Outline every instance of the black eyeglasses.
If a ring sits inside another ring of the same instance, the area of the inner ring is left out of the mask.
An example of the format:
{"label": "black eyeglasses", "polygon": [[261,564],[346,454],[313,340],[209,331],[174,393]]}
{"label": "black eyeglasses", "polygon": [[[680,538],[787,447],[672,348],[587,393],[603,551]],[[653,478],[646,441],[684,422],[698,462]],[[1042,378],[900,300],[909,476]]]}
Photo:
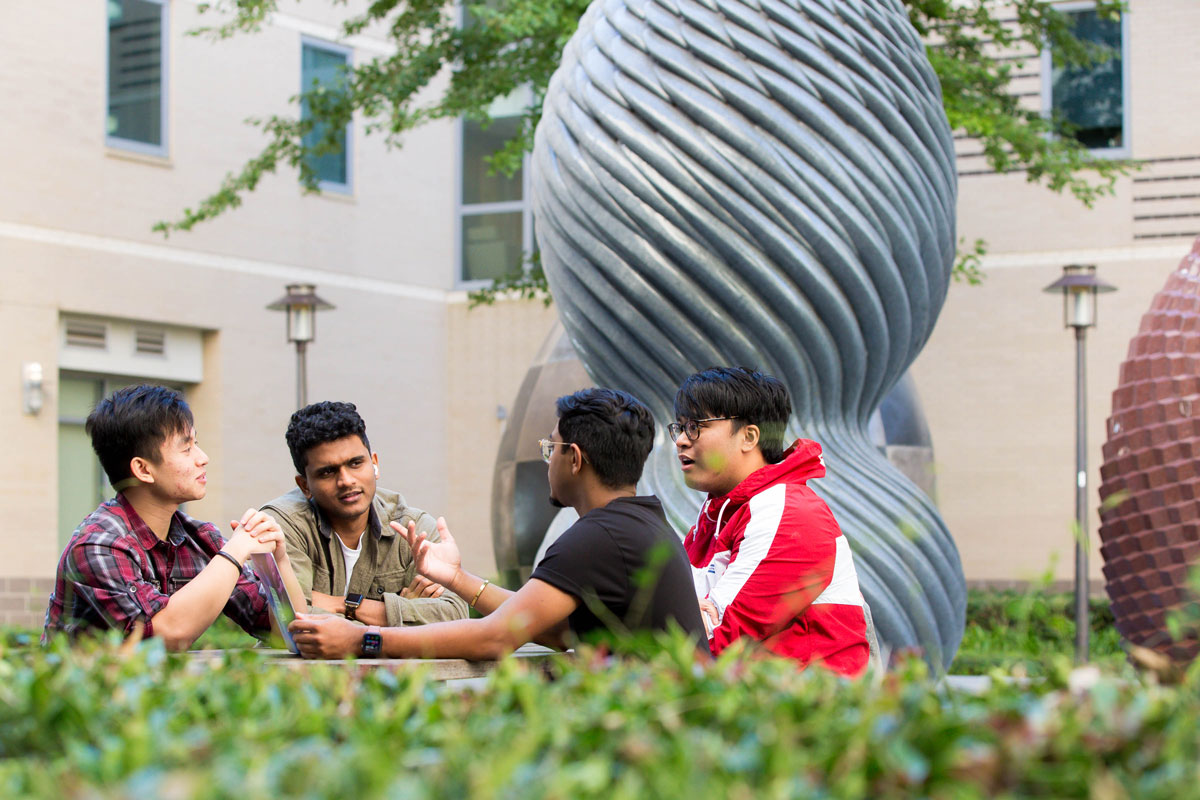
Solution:
{"label": "black eyeglasses", "polygon": [[675,422],[668,424],[667,429],[673,441],[679,438],[680,433],[684,433],[690,441],[694,441],[698,438],[702,424],[717,421],[738,419],[740,417],[732,416],[724,416],[697,420],[687,420],[683,423]]}

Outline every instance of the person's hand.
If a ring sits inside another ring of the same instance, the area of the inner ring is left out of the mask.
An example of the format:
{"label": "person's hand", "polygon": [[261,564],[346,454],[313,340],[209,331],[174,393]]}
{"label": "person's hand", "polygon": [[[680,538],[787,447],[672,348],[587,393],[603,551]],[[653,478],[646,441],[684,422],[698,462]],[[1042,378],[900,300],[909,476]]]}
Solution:
{"label": "person's hand", "polygon": [[286,541],[278,522],[275,518],[263,511],[250,508],[245,512],[241,520],[231,521],[231,526],[235,531],[239,529],[252,536],[261,544],[271,543],[273,549],[267,550],[255,550],[251,552],[271,552],[280,568],[289,562],[286,547]]}
{"label": "person's hand", "polygon": [[315,608],[319,608],[332,613],[345,615],[345,596],[334,596],[315,591],[311,592],[311,605]]}
{"label": "person's hand", "polygon": [[223,549],[233,554],[243,564],[255,553],[274,553],[279,562],[279,551],[283,550],[283,562],[286,563],[286,548],[283,534],[276,520],[264,512],[249,508],[240,520],[234,520],[229,523],[233,533]]}
{"label": "person's hand", "polygon": [[711,635],[712,631],[719,623],[719,614],[715,605],[707,598],[703,598],[699,600],[699,605],[703,622],[705,626],[707,634]]}
{"label": "person's hand", "polygon": [[302,655],[306,658],[336,659],[360,654],[364,628],[342,617],[304,614],[297,614],[296,619],[289,624],[288,628]]}
{"label": "person's hand", "polygon": [[401,597],[410,599],[427,598],[436,598],[442,595],[444,588],[441,584],[431,581],[423,576],[418,574],[409,585],[403,588],[399,593]]}
{"label": "person's hand", "polygon": [[461,556],[456,543],[447,526],[444,517],[439,517],[437,521],[437,530],[441,540],[437,543],[428,541],[426,533],[417,531],[415,523],[410,522],[407,531],[396,522],[390,523],[394,530],[404,535],[413,553],[416,568],[419,573],[430,580],[443,586],[452,586],[461,568]]}

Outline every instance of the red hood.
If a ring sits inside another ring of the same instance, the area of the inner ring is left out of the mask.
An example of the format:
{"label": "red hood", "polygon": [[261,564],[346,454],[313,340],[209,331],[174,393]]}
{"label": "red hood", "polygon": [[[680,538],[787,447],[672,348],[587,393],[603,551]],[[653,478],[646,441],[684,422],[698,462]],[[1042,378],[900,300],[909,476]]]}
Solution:
{"label": "red hood", "polygon": [[725,518],[756,494],[773,485],[780,483],[800,483],[812,478],[823,478],[826,473],[820,444],[812,440],[798,439],[785,451],[783,459],[778,463],[766,465],[752,473],[727,494],[721,496],[709,495],[707,508],[715,511],[725,506]]}

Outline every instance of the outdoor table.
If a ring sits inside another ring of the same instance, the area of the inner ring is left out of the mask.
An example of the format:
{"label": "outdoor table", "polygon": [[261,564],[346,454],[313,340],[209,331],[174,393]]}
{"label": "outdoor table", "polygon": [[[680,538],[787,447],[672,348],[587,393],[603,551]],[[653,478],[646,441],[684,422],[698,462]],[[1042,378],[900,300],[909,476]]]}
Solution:
{"label": "outdoor table", "polygon": [[[430,659],[363,658],[327,660],[302,658],[284,649],[269,649],[259,648],[255,651],[264,654],[266,663],[290,669],[308,669],[329,666],[340,668],[352,667],[359,670],[384,668],[394,671],[424,668],[431,668],[432,678],[439,681],[452,681],[483,678],[496,667],[499,661],[471,661],[456,658]],[[519,659],[546,672],[554,659],[566,655],[561,652],[528,642],[506,658]],[[193,667],[198,669],[215,666],[224,660],[225,650],[197,650],[189,652]]]}

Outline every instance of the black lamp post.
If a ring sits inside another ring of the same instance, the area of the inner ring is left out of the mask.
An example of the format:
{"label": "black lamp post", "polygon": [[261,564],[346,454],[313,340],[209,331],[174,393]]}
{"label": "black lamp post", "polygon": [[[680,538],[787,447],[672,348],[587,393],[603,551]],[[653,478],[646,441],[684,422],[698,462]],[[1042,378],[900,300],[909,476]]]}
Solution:
{"label": "black lamp post", "polygon": [[1076,629],[1075,658],[1077,663],[1085,663],[1089,657],[1089,584],[1088,569],[1086,419],[1086,377],[1085,354],[1086,330],[1097,323],[1097,293],[1115,291],[1115,287],[1098,280],[1095,265],[1072,264],[1063,267],[1063,276],[1045,288],[1048,293],[1061,292],[1063,298],[1064,327],[1074,328],[1076,343],[1076,517],[1077,528],[1074,599]]}
{"label": "black lamp post", "polygon": [[306,347],[315,339],[315,321],[316,311],[335,309],[333,305],[323,300],[315,294],[315,286],[311,284],[290,284],[286,286],[287,294],[266,307],[269,310],[287,311],[287,340],[296,345],[297,359],[297,408],[303,408],[307,403]]}

